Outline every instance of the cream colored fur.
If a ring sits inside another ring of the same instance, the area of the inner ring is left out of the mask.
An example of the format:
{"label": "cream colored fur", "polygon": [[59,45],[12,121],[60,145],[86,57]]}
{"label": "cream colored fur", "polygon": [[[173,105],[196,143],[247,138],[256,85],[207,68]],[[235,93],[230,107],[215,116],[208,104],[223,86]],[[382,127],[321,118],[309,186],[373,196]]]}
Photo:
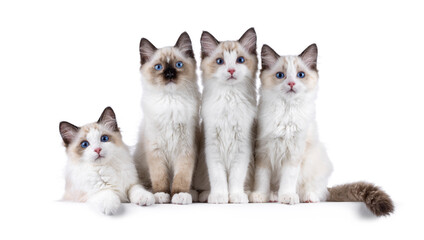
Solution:
{"label": "cream colored fur", "polygon": [[[245,184],[248,179],[248,169],[253,159],[253,129],[256,113],[256,92],[255,81],[257,68],[256,45],[256,34],[252,27],[237,41],[228,41],[219,43],[210,33],[204,32],[201,39],[203,60],[201,66],[204,89],[202,98],[201,113],[203,123],[202,130],[203,137],[200,157],[194,180],[195,189],[202,191],[199,196],[199,201],[211,203],[248,203],[248,197],[246,193]],[[241,63],[236,61],[239,57],[243,57],[245,61]],[[218,58],[223,60],[222,64],[217,63]]]}
{"label": "cream colored fur", "polygon": [[[258,110],[258,135],[256,145],[256,162],[254,190],[250,196],[250,201],[257,202],[277,201],[281,203],[294,204],[301,202],[317,202],[327,200],[327,182],[332,170],[332,166],[329,160],[324,147],[319,140],[315,115],[315,102],[317,91],[318,74],[315,67],[317,54],[316,46],[312,45],[299,56],[279,56],[269,47],[265,45],[262,50],[262,56],[263,68],[261,74],[261,81],[260,98]],[[279,79],[275,76],[279,72],[284,73],[284,78]],[[305,78],[297,77],[299,72],[305,72]],[[295,83],[292,92],[289,83]]]}
{"label": "cream colored fur", "polygon": [[[106,108],[99,122],[86,125],[82,127],[78,128],[66,122],[60,123],[60,131],[65,142],[68,158],[66,169],[66,187],[64,196],[64,200],[84,202],[89,202],[101,212],[105,214],[113,214],[117,212],[121,202],[129,202],[141,205],[150,205],[154,204],[154,199],[152,194],[144,189],[139,183],[136,169],[128,148],[123,142],[116,124],[115,116],[111,108]],[[90,145],[83,149],[81,145],[82,141],[87,141]],[[101,137],[105,135],[109,137],[108,141],[102,142]],[[94,150],[101,148],[99,154]]]}
{"label": "cream colored fur", "polygon": [[[147,185],[151,185],[157,203],[163,203],[188,204],[197,199],[196,193],[193,197],[190,193],[192,177],[197,155],[197,144],[196,139],[199,121],[199,110],[200,94],[198,89],[196,73],[196,62],[192,54],[190,38],[187,33],[183,33],[174,47],[168,47],[157,49],[144,38],[140,44],[140,50],[142,61],[141,69],[143,94],[142,98],[143,120],[140,126],[140,136],[134,156],[140,175],[150,176],[147,180]],[[175,79],[168,79],[165,75],[169,68],[174,68],[176,72]],[[179,61],[183,62],[183,67],[178,69],[174,66]],[[161,64],[164,68],[159,70],[154,69],[156,64]]]}

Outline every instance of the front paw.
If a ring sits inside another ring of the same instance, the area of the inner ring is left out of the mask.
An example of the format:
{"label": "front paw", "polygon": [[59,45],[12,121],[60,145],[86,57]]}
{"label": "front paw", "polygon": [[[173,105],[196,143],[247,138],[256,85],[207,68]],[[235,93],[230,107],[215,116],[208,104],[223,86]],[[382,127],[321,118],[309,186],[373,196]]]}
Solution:
{"label": "front paw", "polygon": [[111,215],[115,214],[118,210],[121,204],[120,198],[115,194],[109,193],[103,193],[105,194],[100,194],[89,201],[100,211],[100,212],[106,215]]}
{"label": "front paw", "polygon": [[191,204],[192,202],[192,195],[190,193],[186,193],[182,192],[181,193],[177,193],[173,195],[172,199],[172,203],[175,204],[183,205],[187,204]]}
{"label": "front paw", "polygon": [[149,206],[154,204],[155,202],[155,198],[153,194],[147,191],[143,190],[139,190],[134,192],[133,193],[131,200],[130,198],[131,203],[133,203],[142,206]]}
{"label": "front paw", "polygon": [[269,195],[264,193],[258,192],[252,192],[249,197],[250,202],[255,203],[264,203],[269,201]]}
{"label": "front paw", "polygon": [[278,198],[278,202],[280,203],[293,205],[294,204],[298,204],[299,202],[299,198],[298,194],[294,193],[283,193],[285,194],[280,194]]}
{"label": "front paw", "polygon": [[239,193],[230,193],[229,198],[229,202],[231,203],[242,204],[247,203],[249,202],[247,194],[243,192]]}
{"label": "front paw", "polygon": [[163,192],[156,192],[158,193],[154,193],[155,203],[158,204],[170,203],[171,201],[170,194]]}
{"label": "front paw", "polygon": [[208,203],[215,204],[225,204],[229,202],[228,194],[226,193],[213,193],[211,192],[208,197]]}

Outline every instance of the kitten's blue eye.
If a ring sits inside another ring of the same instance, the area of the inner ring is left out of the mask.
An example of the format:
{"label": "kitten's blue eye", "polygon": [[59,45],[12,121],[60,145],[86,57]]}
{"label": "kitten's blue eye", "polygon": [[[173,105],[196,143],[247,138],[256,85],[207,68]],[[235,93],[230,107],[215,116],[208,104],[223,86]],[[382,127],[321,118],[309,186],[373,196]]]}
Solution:
{"label": "kitten's blue eye", "polygon": [[82,141],[80,145],[81,145],[82,148],[86,148],[90,145],[88,141]]}
{"label": "kitten's blue eye", "polygon": [[221,58],[217,58],[219,59],[216,59],[216,63],[219,65],[223,64],[224,62],[225,61]]}
{"label": "kitten's blue eye", "polygon": [[109,141],[109,137],[107,135],[103,135],[101,138],[101,142],[105,142]]}
{"label": "kitten's blue eye", "polygon": [[298,72],[297,75],[297,77],[302,78],[306,77],[305,76],[305,73],[303,72]]}
{"label": "kitten's blue eye", "polygon": [[238,57],[237,59],[237,63],[244,63],[245,61],[244,57]]}
{"label": "kitten's blue eye", "polygon": [[284,73],[280,72],[277,72],[276,75],[277,78],[280,79],[284,78]]}
{"label": "kitten's blue eye", "polygon": [[163,66],[161,64],[157,64],[154,66],[155,70],[159,70],[157,71],[162,70]]}
{"label": "kitten's blue eye", "polygon": [[177,62],[175,66],[178,68],[182,68],[183,66],[183,62],[179,61],[180,62]]}

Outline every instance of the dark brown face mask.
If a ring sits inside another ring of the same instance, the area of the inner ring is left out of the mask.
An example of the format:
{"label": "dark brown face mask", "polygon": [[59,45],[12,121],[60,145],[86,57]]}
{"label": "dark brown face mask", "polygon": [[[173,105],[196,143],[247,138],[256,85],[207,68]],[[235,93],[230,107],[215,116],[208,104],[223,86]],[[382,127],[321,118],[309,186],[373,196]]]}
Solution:
{"label": "dark brown face mask", "polygon": [[163,75],[164,79],[168,81],[169,82],[175,82],[177,78],[177,72],[175,68],[169,65],[168,64],[163,72]]}

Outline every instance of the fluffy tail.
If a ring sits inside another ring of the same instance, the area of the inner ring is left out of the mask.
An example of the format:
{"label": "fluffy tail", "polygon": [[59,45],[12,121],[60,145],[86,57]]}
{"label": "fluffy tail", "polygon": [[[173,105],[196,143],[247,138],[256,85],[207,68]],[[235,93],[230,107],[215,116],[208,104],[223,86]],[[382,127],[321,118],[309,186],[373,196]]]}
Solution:
{"label": "fluffy tail", "polygon": [[385,216],[389,215],[394,212],[394,205],[389,195],[382,190],[378,187],[373,184],[365,182],[357,182],[348,184],[340,185],[330,188],[328,188],[329,194],[327,201],[340,202],[364,202],[370,211],[377,216]]}

